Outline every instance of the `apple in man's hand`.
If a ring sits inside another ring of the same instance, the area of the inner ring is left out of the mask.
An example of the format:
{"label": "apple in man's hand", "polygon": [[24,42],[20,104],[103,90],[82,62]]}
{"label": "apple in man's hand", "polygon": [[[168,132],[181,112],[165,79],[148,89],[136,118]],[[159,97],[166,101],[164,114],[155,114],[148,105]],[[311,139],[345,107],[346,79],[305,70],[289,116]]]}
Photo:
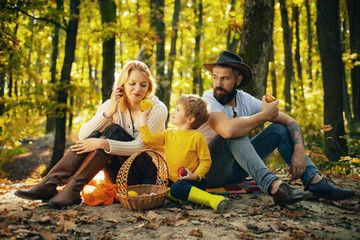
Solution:
{"label": "apple in man's hand", "polygon": [[270,94],[271,93],[266,93],[266,101],[269,103],[273,102],[277,99]]}
{"label": "apple in man's hand", "polygon": [[183,167],[179,167],[181,168],[178,168],[177,172],[178,176],[182,176],[182,177],[187,175],[187,172],[185,168]]}

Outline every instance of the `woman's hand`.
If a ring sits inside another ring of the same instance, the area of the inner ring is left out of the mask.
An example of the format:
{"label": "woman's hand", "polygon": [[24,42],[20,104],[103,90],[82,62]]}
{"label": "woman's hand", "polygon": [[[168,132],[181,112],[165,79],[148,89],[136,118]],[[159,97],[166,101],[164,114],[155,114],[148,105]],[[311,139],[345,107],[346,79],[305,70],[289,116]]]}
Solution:
{"label": "woman's hand", "polygon": [[110,118],[116,113],[117,109],[118,101],[119,103],[120,99],[124,94],[124,89],[123,87],[119,87],[114,91],[112,92],[110,102],[110,106],[104,113],[104,117],[109,118]]}
{"label": "woman's hand", "polygon": [[178,179],[181,180],[186,180],[195,181],[199,179],[198,175],[194,173],[192,173],[189,169],[185,168],[186,172],[187,170],[187,175],[185,176],[178,176]]}
{"label": "woman's hand", "polygon": [[92,138],[87,138],[89,139],[81,140],[77,141],[76,144],[70,147],[70,150],[77,153],[77,154],[81,154],[91,152],[96,150],[99,149],[110,150],[105,146],[109,146],[107,141],[106,139]]}
{"label": "woman's hand", "polygon": [[139,119],[140,123],[140,127],[141,127],[147,124],[147,120],[150,113],[152,109],[152,106],[150,106],[147,110],[143,111],[140,110],[138,114]]}

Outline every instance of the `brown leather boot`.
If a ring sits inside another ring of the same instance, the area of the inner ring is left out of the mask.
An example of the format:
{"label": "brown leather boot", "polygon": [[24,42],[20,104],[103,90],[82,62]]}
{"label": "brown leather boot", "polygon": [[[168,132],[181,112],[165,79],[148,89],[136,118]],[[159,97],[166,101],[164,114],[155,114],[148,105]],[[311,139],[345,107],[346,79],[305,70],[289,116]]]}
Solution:
{"label": "brown leather boot", "polygon": [[14,194],[18,197],[31,200],[41,200],[46,201],[50,199],[55,196],[58,192],[56,188],[58,185],[65,184],[68,179],[75,173],[84,160],[89,154],[77,154],[71,151],[68,151],[41,181],[37,184],[27,189],[17,190]]}
{"label": "brown leather boot", "polygon": [[298,190],[294,188],[291,187],[285,183],[281,183],[278,190],[273,196],[274,203],[277,205],[289,205],[294,204],[300,201],[305,200],[312,196],[312,192]]}
{"label": "brown leather boot", "polygon": [[82,201],[81,197],[80,192],[86,184],[90,182],[90,181],[110,160],[114,156],[107,154],[102,150],[96,150],[92,156],[91,155],[71,178],[66,186],[54,197],[49,201],[49,205],[54,208],[60,208],[68,206],[74,204],[80,204]]}

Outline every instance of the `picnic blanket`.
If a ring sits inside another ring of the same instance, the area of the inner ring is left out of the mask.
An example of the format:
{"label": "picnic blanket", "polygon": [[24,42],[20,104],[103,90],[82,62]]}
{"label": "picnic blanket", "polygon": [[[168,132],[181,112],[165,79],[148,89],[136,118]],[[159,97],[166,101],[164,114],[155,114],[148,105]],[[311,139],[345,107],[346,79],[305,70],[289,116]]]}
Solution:
{"label": "picnic blanket", "polygon": [[[105,180],[104,174],[101,170],[84,188],[82,191],[83,203],[90,206],[105,205],[109,205],[120,201],[116,195],[116,186],[117,185]],[[209,188],[205,191],[215,194],[225,195],[234,194],[242,194],[251,193],[256,194],[263,193],[259,185],[257,185],[255,181],[251,179],[247,179],[245,182],[218,188]]]}

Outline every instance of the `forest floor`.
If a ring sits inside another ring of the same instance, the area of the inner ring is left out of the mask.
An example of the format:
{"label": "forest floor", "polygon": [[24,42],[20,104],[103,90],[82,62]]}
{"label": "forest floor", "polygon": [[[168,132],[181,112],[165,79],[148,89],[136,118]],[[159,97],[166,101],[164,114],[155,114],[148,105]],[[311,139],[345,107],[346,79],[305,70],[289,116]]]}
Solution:
{"label": "forest floor", "polygon": [[[7,179],[0,180],[0,239],[142,239],[235,239],[360,239],[360,180],[330,175],[326,177],[339,186],[354,190],[357,195],[351,199],[342,201],[313,200],[305,201],[286,207],[275,206],[271,197],[264,194],[246,194],[228,195],[231,205],[224,213],[218,214],[209,208],[189,203],[182,205],[166,200],[164,205],[160,208],[141,212],[126,210],[118,203],[106,206],[93,207],[82,204],[59,210],[50,209],[47,204],[40,201],[29,201],[15,197],[13,192],[18,188],[22,188],[34,183],[41,166],[48,164],[51,157],[51,136],[47,136],[26,146],[29,150],[26,154],[16,157],[12,163],[5,164],[2,168],[10,174]],[[280,169],[275,172],[285,181],[295,188],[303,189],[299,181],[290,181],[284,170]]]}

